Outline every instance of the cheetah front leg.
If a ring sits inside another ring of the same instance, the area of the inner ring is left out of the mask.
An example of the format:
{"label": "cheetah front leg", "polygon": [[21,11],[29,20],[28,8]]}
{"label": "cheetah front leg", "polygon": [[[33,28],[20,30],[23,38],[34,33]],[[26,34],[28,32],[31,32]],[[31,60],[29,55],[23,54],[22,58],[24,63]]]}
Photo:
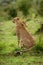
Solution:
{"label": "cheetah front leg", "polygon": [[21,48],[20,36],[19,30],[16,34],[17,34],[18,42],[18,48]]}

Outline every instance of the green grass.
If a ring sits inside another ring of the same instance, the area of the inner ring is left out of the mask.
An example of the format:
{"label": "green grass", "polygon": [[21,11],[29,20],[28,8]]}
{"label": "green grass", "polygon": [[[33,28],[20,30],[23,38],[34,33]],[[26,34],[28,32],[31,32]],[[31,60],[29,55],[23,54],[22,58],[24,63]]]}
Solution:
{"label": "green grass", "polygon": [[0,64],[3,65],[43,65],[43,56],[32,56],[28,54],[29,55],[25,54],[25,56],[21,55],[23,56],[16,56],[18,57],[10,56],[4,56],[6,57],[1,56],[0,59]]}

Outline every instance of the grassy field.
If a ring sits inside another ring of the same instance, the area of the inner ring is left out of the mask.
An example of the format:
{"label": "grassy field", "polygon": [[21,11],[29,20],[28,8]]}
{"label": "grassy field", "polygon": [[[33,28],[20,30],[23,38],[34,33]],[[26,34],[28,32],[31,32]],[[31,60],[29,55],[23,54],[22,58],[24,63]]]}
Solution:
{"label": "grassy field", "polygon": [[[11,22],[13,21],[4,21],[6,22],[1,22],[1,26],[0,27],[1,30],[0,35],[1,36],[0,40],[1,38],[0,43],[0,51],[1,49],[0,54],[6,54],[12,52],[14,49],[14,52],[17,47],[18,49],[17,43],[17,39],[16,35],[15,28],[16,25]],[[11,55],[7,56],[6,55],[4,56],[0,55],[0,65],[43,65],[43,55],[42,54],[38,54],[32,53],[32,56],[31,53],[23,53],[22,55],[18,56],[15,57],[14,55],[10,56]],[[30,21],[26,23],[27,25],[27,29],[30,33],[35,34],[36,31],[40,28],[40,26],[37,22],[31,21]],[[36,35],[35,35],[36,39],[36,43],[40,42],[39,41],[39,37]],[[41,39],[43,43],[43,36],[41,36]]]}
{"label": "grassy field", "polygon": [[1,56],[0,59],[0,65],[43,65],[43,56],[41,55],[39,56],[38,54],[37,56],[33,55],[34,56],[27,54],[29,53],[26,53],[20,56],[14,57],[16,56]]}

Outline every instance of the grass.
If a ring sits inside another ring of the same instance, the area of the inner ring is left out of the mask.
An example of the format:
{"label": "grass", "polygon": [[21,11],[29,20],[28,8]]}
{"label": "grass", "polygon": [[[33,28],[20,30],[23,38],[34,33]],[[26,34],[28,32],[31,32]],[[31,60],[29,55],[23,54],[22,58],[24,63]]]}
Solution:
{"label": "grass", "polygon": [[43,65],[43,56],[42,55],[40,56],[32,56],[28,54],[25,53],[25,56],[21,55],[23,56],[16,56],[18,57],[12,56],[4,56],[6,57],[1,56],[0,59],[0,64],[3,65]]}
{"label": "grass", "polygon": [[[12,23],[12,21],[4,21],[6,22],[1,22],[3,23],[0,28],[2,31],[0,33],[1,38],[0,39],[1,39],[0,42],[0,50],[1,48],[0,54],[6,54],[13,51],[13,50],[16,51],[14,50],[18,48],[17,43],[17,39],[15,29],[15,24]],[[33,52],[32,55],[28,53],[23,53],[22,55],[18,56],[15,57],[14,55],[10,56],[4,56],[0,55],[0,65],[43,65],[43,55],[37,55],[39,54],[35,55]],[[40,27],[40,25],[38,23],[33,21],[30,21],[26,23],[28,28],[27,30],[30,31],[33,35]],[[38,35],[34,36],[36,37],[36,43],[39,43],[39,36]],[[42,41],[43,43],[43,36],[41,36]],[[15,34],[15,35],[14,36],[14,34]],[[42,45],[41,44],[41,46],[42,46]]]}

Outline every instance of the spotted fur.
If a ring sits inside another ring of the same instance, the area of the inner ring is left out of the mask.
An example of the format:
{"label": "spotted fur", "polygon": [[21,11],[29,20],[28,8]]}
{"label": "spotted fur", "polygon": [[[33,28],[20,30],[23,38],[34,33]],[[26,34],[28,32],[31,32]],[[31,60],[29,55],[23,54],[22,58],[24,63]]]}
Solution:
{"label": "spotted fur", "polygon": [[24,47],[24,48],[28,49],[34,46],[34,43],[35,41],[32,36],[26,29],[25,23],[17,17],[15,17],[13,21],[13,23],[16,23],[16,32],[18,39],[18,47],[21,47],[22,44]]}

